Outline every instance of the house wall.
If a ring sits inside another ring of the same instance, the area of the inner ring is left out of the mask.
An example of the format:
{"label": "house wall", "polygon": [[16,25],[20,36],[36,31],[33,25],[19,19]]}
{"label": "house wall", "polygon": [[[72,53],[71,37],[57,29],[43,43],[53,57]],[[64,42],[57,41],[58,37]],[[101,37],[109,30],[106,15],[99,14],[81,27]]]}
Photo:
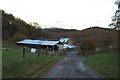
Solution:
{"label": "house wall", "polygon": [[62,51],[64,46],[62,45],[64,44],[58,44],[57,47],[58,45],[58,50]]}
{"label": "house wall", "polygon": [[68,44],[73,44],[73,42],[70,38],[67,43]]}

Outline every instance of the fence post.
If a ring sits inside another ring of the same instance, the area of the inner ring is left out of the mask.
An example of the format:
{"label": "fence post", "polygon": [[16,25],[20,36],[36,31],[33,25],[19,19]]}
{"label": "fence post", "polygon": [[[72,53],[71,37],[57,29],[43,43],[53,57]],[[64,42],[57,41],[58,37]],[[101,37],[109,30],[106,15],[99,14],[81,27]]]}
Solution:
{"label": "fence post", "polygon": [[38,58],[40,55],[40,46],[39,44],[38,53]]}
{"label": "fence post", "polygon": [[23,47],[23,59],[25,59],[25,47]]}

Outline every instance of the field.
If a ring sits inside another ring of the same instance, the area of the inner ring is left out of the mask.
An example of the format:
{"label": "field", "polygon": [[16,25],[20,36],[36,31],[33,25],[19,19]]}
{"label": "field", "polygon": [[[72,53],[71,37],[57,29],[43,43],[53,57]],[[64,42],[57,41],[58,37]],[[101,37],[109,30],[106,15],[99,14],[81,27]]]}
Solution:
{"label": "field", "polygon": [[89,56],[85,62],[86,63],[92,67],[94,69],[101,74],[106,78],[118,78],[118,69],[119,71],[118,67],[119,69],[118,64],[118,54],[116,53],[104,52],[100,53],[102,52],[99,53],[95,55]]}
{"label": "field", "polygon": [[29,48],[28,50],[27,48],[26,52],[26,56],[25,60],[23,59],[22,54],[22,47],[21,47],[14,45],[8,45],[4,44],[3,47],[4,49],[4,47],[7,48],[12,48],[6,51],[7,50],[3,50],[2,55],[2,72],[3,70],[2,74],[3,78],[34,78],[34,77],[38,78],[46,71],[54,64],[60,60],[64,58],[64,57],[62,54],[61,56],[57,55],[51,56],[53,55],[47,55],[43,54],[39,56],[41,57],[37,57],[37,54],[35,53],[31,53]]}

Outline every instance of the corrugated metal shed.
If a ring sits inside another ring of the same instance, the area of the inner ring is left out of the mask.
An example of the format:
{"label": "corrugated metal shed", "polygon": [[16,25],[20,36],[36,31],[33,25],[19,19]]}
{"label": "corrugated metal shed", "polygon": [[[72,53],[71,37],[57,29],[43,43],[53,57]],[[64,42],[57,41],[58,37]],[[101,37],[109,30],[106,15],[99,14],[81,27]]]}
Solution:
{"label": "corrugated metal shed", "polygon": [[20,44],[36,44],[36,45],[41,43],[41,40],[34,40],[27,39],[23,40],[15,43]]}
{"label": "corrugated metal shed", "polygon": [[60,40],[58,41],[62,42],[66,42],[71,38],[60,38]]}
{"label": "corrugated metal shed", "polygon": [[41,45],[49,45],[53,46],[57,44],[58,43],[60,42],[58,41],[43,41],[42,40]]}

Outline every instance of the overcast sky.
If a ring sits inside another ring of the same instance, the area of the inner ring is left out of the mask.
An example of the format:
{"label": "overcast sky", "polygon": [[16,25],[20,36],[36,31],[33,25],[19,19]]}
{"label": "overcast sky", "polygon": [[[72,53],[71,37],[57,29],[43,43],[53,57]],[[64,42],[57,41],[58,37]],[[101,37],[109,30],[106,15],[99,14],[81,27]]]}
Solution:
{"label": "overcast sky", "polygon": [[9,13],[13,14],[15,16],[20,18],[28,23],[33,22],[37,22],[43,27],[53,27],[55,26],[63,28],[76,29],[81,30],[86,28],[89,27],[93,26],[108,27],[108,26],[111,22],[111,18],[117,8],[117,5],[114,4],[116,0],[0,0],[0,8],[4,10]]}

